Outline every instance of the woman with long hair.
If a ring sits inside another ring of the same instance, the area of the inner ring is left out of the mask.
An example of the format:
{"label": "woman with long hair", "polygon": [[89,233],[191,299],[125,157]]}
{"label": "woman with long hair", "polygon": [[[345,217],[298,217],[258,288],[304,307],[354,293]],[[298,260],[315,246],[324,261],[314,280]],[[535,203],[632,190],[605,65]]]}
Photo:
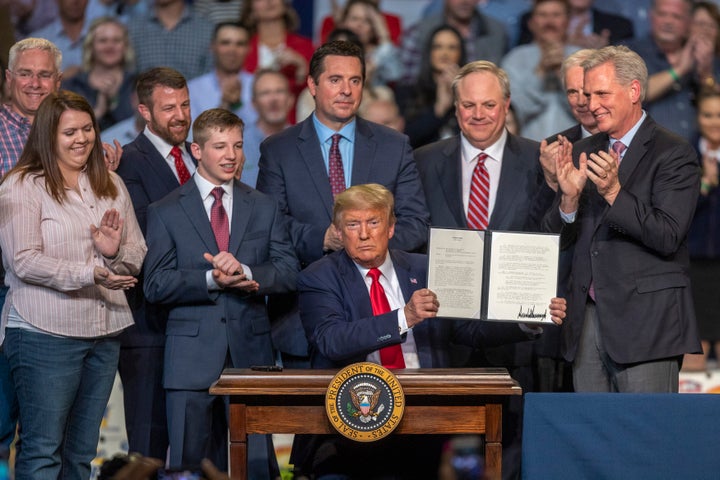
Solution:
{"label": "woman with long hair", "polygon": [[100,425],[114,381],[120,349],[119,333],[134,322],[123,290],[135,285],[146,251],[145,243],[135,217],[130,198],[121,179],[107,169],[93,109],[83,97],[65,90],[47,95],[39,107],[25,148],[16,166],[8,172],[0,185],[0,241],[9,289],[2,313],[0,336],[16,388],[19,405],[20,444],[15,470],[17,479],[89,479],[91,470],[90,463],[96,454]]}

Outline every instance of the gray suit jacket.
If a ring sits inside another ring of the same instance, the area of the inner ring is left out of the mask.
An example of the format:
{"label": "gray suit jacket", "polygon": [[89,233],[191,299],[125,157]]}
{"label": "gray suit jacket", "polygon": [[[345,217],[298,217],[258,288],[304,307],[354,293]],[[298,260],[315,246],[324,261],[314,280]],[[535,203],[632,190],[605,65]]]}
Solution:
{"label": "gray suit jacket", "polygon": [[[583,325],[589,286],[593,280],[600,331],[607,352],[616,363],[632,363],[649,361],[700,351],[698,336],[688,274],[689,261],[686,238],[694,212],[699,190],[699,172],[695,150],[683,139],[660,126],[648,115],[629,145],[619,168],[620,191],[613,205],[609,206],[599,194],[594,184],[588,180],[582,195],[575,222],[567,225],[562,222],[557,206],[560,196],[545,217],[543,227],[549,231],[562,232],[563,242],[574,245],[567,316],[563,325],[563,356],[570,361],[574,359]],[[590,153],[608,149],[609,141],[607,134],[601,133],[575,143],[572,151],[577,166],[580,151]]]}
{"label": "gray suit jacket", "polygon": [[260,285],[260,290],[253,295],[230,289],[208,291],[205,274],[212,267],[203,257],[203,253],[218,254],[218,248],[195,181],[191,180],[148,209],[148,220],[145,295],[149,301],[169,306],[169,317],[166,332],[164,387],[168,389],[205,390],[219,377],[229,352],[234,367],[248,367],[252,364],[271,364],[273,360],[269,321],[264,298],[266,294],[294,290],[298,264],[275,202],[267,196],[239,182],[234,183],[232,220],[229,251],[240,261],[250,267],[253,277]]}

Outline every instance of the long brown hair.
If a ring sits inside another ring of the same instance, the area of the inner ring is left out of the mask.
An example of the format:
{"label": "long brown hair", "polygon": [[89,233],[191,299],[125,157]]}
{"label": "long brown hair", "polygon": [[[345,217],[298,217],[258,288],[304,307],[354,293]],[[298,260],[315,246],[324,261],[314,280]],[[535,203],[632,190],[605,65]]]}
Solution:
{"label": "long brown hair", "polygon": [[44,178],[46,190],[58,203],[62,203],[66,198],[63,176],[57,161],[57,140],[60,118],[65,111],[72,110],[87,113],[92,120],[95,133],[95,140],[85,168],[92,190],[97,197],[105,197],[116,198],[118,191],[110,176],[104,161],[104,154],[100,138],[98,125],[92,108],[84,97],[70,91],[63,90],[49,94],[40,104],[25,147],[16,166],[9,171],[5,178],[16,173],[24,180],[30,173]]}

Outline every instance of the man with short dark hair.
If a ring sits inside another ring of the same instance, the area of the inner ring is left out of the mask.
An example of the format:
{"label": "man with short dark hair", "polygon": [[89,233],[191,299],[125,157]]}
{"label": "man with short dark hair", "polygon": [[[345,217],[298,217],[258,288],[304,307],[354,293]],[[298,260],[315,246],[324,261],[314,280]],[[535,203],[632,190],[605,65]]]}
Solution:
{"label": "man with short dark hair", "polygon": [[244,69],[245,60],[249,51],[250,33],[246,28],[238,23],[224,22],[215,26],[212,41],[210,46],[214,61],[214,67],[212,71],[195,78],[188,82],[191,104],[191,111],[195,117],[206,110],[217,107],[226,108],[242,118],[246,125],[255,121],[257,117],[252,101],[252,92],[253,75]]}
{"label": "man with short dark hair", "polygon": [[[196,162],[186,141],[190,127],[190,102],[185,78],[178,71],[160,66],[142,73],[137,78],[136,89],[139,102],[138,111],[147,125],[130,144],[126,145],[117,172],[125,182],[142,232],[146,234],[147,208],[149,204],[164,197],[190,178],[195,169]],[[166,313],[163,308],[147,303],[142,293],[142,274],[137,286],[127,292],[135,323],[123,332],[118,371],[122,381],[129,450],[156,458],[166,459],[168,445],[164,390],[162,386],[164,335]]]}
{"label": "man with short dark hair", "polygon": [[[426,242],[428,215],[412,151],[406,136],[386,127],[365,120],[357,116],[365,79],[365,64],[362,50],[355,44],[343,40],[325,44],[316,50],[311,60],[308,88],[315,101],[315,112],[304,121],[268,138],[261,146],[260,167],[257,188],[275,198],[288,222],[291,238],[301,265],[305,266],[342,246],[336,227],[332,223],[333,196],[352,185],[373,182],[388,186],[395,198],[396,231],[391,243],[396,248],[411,251],[421,249]],[[274,328],[288,331],[274,336],[280,351],[302,357],[307,365],[307,343],[303,335],[294,301],[271,299],[270,305],[275,318],[281,319]]]}

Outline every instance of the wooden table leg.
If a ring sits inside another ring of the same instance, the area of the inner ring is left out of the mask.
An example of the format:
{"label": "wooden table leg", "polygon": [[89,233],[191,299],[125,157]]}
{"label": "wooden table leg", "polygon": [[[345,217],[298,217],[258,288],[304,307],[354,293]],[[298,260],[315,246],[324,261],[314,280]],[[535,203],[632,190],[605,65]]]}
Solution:
{"label": "wooden table leg", "polygon": [[502,404],[487,404],[485,408],[486,412],[485,454],[485,467],[484,478],[491,480],[499,480],[503,477],[501,476],[502,464]]}
{"label": "wooden table leg", "polygon": [[246,425],[246,406],[243,404],[230,402],[230,406],[229,419],[230,423],[229,427],[230,443],[230,470],[229,474],[231,480],[247,480],[247,443],[248,439]]}

